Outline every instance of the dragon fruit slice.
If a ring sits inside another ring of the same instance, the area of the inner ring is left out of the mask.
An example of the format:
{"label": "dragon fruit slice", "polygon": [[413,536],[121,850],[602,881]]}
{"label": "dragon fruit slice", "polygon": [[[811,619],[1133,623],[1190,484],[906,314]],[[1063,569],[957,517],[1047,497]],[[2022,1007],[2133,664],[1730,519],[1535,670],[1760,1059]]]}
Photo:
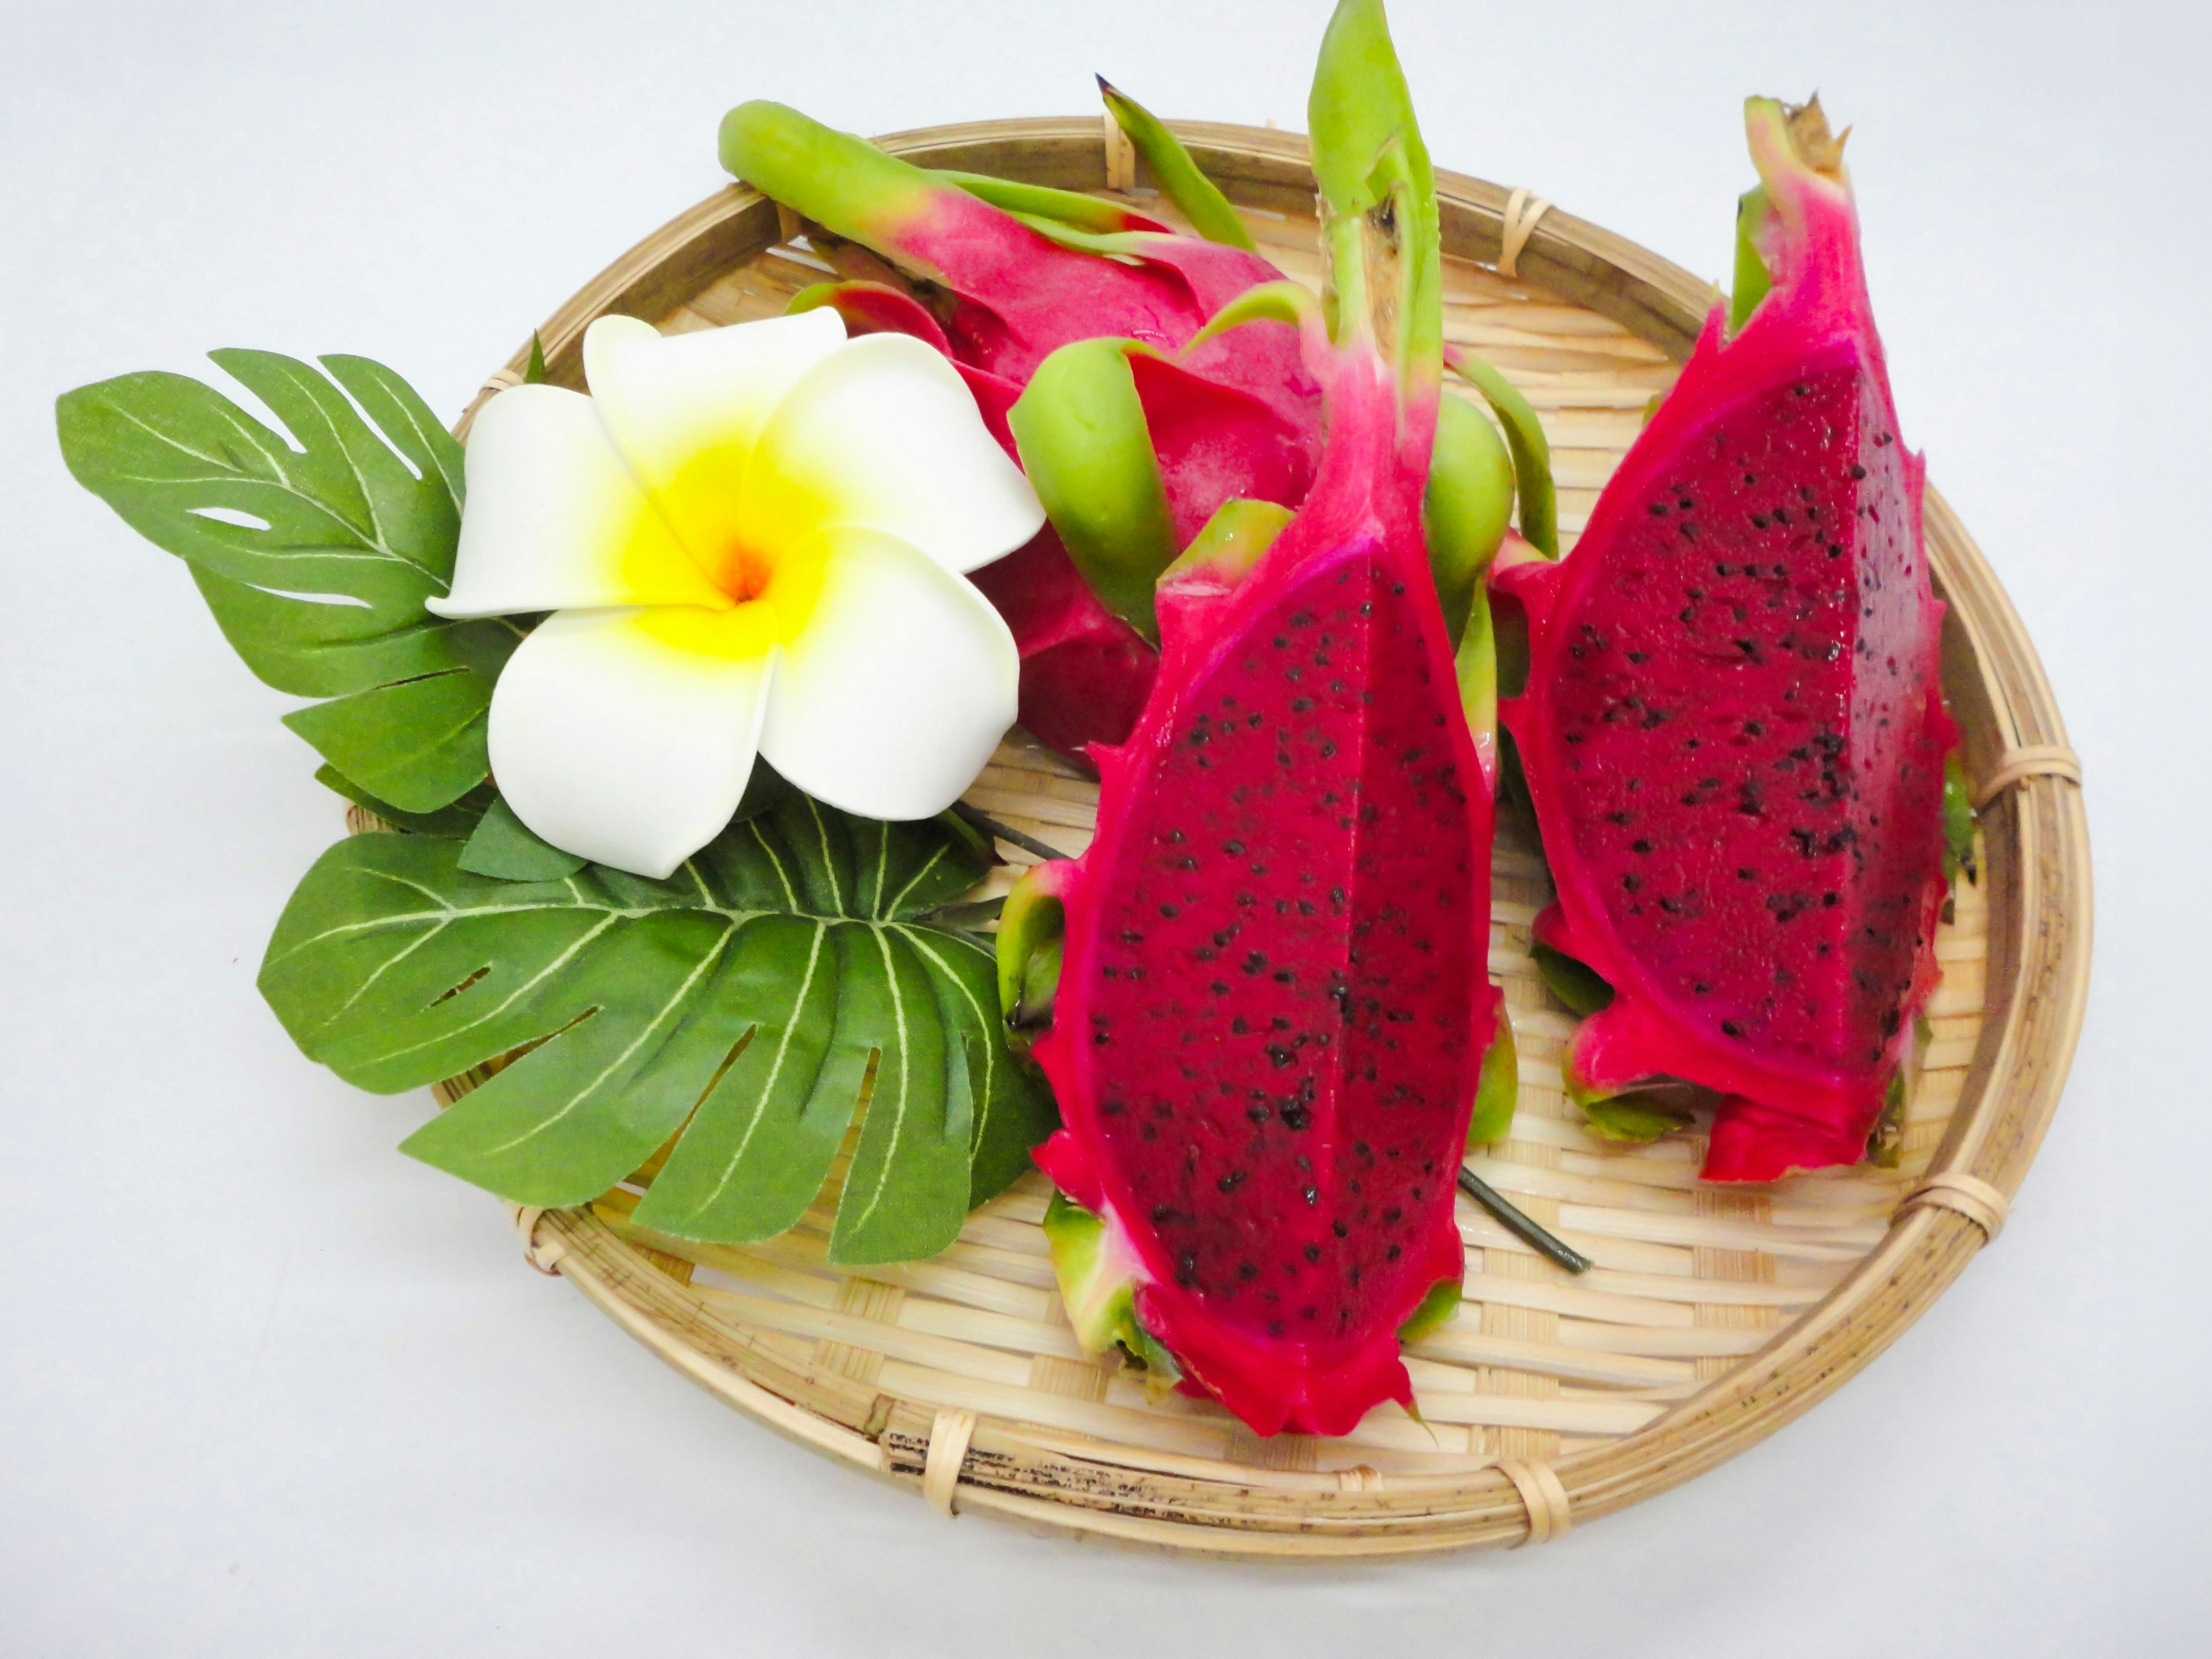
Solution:
{"label": "dragon fruit slice", "polygon": [[[1016,1021],[1031,1019],[1049,984],[1051,1027],[1035,1044],[1066,1125],[1036,1156],[1079,1215],[1058,1208],[1062,1285],[1091,1340],[1164,1346],[1190,1389],[1212,1394],[1258,1432],[1344,1433],[1380,1401],[1413,1401],[1400,1340],[1455,1309],[1464,1257],[1453,1216],[1454,1182],[1495,1017],[1486,966],[1491,797],[1466,720],[1421,531],[1442,348],[1433,181],[1377,4],[1344,0],[1326,36],[1310,112],[1340,317],[1337,345],[1316,330],[1307,347],[1326,387],[1328,438],[1313,491],[1285,527],[1279,507],[1225,507],[1158,584],[1161,671],[1129,742],[1097,753],[1102,776],[1097,836],[1081,860],[1039,866],[1008,902],[1000,932],[1001,996]],[[1043,944],[1060,924],[1056,983]]]}
{"label": "dragon fruit slice", "polygon": [[1757,1181],[1859,1158],[1936,978],[1932,935],[1946,890],[1942,805],[1947,753],[1956,740],[1937,683],[1939,621],[1921,538],[1922,461],[1904,449],[1868,300],[1849,179],[1820,111],[1754,98],[1746,106],[1751,151],[1764,185],[1752,238],[1771,287],[1729,337],[1717,307],[1682,374],[1603,493],[1578,547],[1562,562],[1502,560],[1492,583],[1525,611],[1530,647],[1526,693],[1504,702],[1559,896],[1537,922],[1538,942],[1586,966],[1612,994],[1583,1024],[1568,1059],[1569,1086],[1580,1097],[1613,1095],[1655,1079],[1685,1079],[1723,1096],[1704,1171],[1707,1179]]}

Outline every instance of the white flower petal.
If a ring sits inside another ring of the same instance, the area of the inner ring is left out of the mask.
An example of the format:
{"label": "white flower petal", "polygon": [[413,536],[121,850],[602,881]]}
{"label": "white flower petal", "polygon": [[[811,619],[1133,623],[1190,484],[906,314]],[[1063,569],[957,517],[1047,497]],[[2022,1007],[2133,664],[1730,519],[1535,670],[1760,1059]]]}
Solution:
{"label": "white flower petal", "polygon": [[[798,314],[663,337],[651,325],[627,316],[603,316],[590,325],[582,344],[586,378],[603,425],[636,477],[687,538],[714,537],[724,527],[714,496],[734,497],[745,463],[763,429],[793,386],[846,343],[844,325],[834,308],[824,307]],[[703,506],[710,524],[692,525],[685,504]],[[694,553],[710,562],[718,550],[694,544]]]}
{"label": "white flower petal", "polygon": [[652,604],[726,605],[728,600],[678,544],[609,441],[588,397],[545,385],[526,385],[505,391],[484,404],[471,432],[465,464],[467,491],[452,592],[428,606],[440,616],[471,617],[595,606]]}
{"label": "white flower petal", "polygon": [[547,619],[518,647],[496,682],[489,714],[489,741],[492,772],[503,797],[525,824],[550,844],[599,863],[655,878],[665,878],[726,826],[750,777],[775,662],[775,652],[734,656],[690,647],[690,641],[732,613],[663,610],[561,613]]}
{"label": "white flower petal", "polygon": [[1015,717],[1019,659],[1008,626],[976,590],[914,548],[872,530],[849,527],[830,532],[819,597],[803,631],[786,646],[761,740],[762,752],[783,776],[811,795],[850,811],[881,819],[914,819],[942,811],[973,781]]}
{"label": "white flower petal", "polygon": [[763,434],[744,479],[744,521],[768,526],[769,544],[834,524],[863,525],[906,541],[953,572],[972,569],[1024,544],[1042,526],[1045,514],[1031,486],[984,427],[972,395],[951,364],[931,347],[904,335],[881,333],[856,337],[811,370],[790,392]]}

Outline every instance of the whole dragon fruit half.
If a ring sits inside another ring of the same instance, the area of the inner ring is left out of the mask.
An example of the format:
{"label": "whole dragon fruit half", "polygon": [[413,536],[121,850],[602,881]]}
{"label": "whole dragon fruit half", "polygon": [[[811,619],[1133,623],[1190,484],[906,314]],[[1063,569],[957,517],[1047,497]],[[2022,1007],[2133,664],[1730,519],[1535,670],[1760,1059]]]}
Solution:
{"label": "whole dragon fruit half", "polygon": [[1000,930],[1001,995],[1017,1012],[1045,991],[1051,1029],[1035,1044],[1066,1124],[1036,1155],[1062,1193],[1048,1224],[1073,1322],[1094,1347],[1117,1340],[1148,1364],[1220,1400],[1258,1432],[1343,1433],[1382,1400],[1413,1403],[1401,1335],[1455,1309],[1464,1258],[1453,1217],[1454,1185],[1497,1005],[1486,973],[1491,792],[1467,723],[1423,536],[1423,505],[1441,376],[1439,260],[1433,181],[1378,4],[1343,0],[1323,44],[1310,113],[1337,303],[1334,344],[1314,318],[1304,344],[1325,391],[1328,434],[1315,485],[1295,515],[1251,502],[1226,507],[1158,583],[1161,668],[1130,740],[1102,752],[1098,833],[1082,860],[1037,866],[1009,901]]}
{"label": "whole dragon fruit half", "polygon": [[1526,692],[1500,705],[1522,764],[1559,896],[1536,922],[1538,943],[1594,972],[1600,983],[1568,1059],[1570,1090],[1588,1103],[1661,1079],[1682,1079],[1722,1096],[1704,1172],[1708,1179],[1754,1181],[1859,1159],[1936,976],[1932,938],[1946,890],[1942,814],[1947,757],[1956,738],[1937,683],[1940,616],[1921,540],[1922,461],[1904,448],[1867,295],[1849,179],[1820,110],[1755,98],[1746,105],[1750,149],[1764,185],[1745,199],[1749,245],[1732,336],[1717,308],[1681,374],[1602,494],[1579,545],[1561,562],[1501,560],[1491,582],[1524,611],[1529,642]]}

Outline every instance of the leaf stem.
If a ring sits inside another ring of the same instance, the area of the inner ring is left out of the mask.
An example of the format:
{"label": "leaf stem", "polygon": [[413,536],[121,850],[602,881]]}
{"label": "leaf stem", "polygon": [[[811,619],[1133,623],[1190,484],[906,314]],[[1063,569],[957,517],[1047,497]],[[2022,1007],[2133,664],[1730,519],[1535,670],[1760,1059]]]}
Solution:
{"label": "leaf stem", "polygon": [[1472,1171],[1462,1165],[1456,1178],[1461,1189],[1531,1248],[1568,1273],[1578,1274],[1588,1271],[1593,1263],[1517,1208]]}

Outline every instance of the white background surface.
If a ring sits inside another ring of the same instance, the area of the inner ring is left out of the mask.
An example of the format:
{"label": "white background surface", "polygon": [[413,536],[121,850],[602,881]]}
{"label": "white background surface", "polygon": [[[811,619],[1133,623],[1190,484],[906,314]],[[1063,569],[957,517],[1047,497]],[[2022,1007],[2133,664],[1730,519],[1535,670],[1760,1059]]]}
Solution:
{"label": "white background surface", "polygon": [[70,386],[233,344],[375,356],[451,414],[534,323],[639,235],[716,187],[715,122],[731,102],[769,94],[858,131],[1093,108],[1090,72],[1104,70],[1161,112],[1297,127],[1325,3],[909,3],[146,5],[0,4],[0,1649],[11,1655],[659,1652],[854,1655],[1158,1652],[2138,1655],[2203,1652],[2208,1508],[2203,1092],[2206,783],[2208,234],[2212,155],[2197,107],[2212,58],[2202,7],[1710,5],[1397,4],[1395,25],[1438,162],[1517,183],[1716,277],[1726,272],[1745,92],[1820,93],[1851,141],[1875,293],[1909,438],[1988,551],[2039,643],[2088,770],[2100,914],[2091,1016],[2068,1097],[2002,1242],[1871,1370],[1797,1425],[1710,1476],[1539,1551],[1354,1570],[1225,1568],[1039,1540],[979,1518],[956,1523],[760,1431],[662,1369],[567,1289],[527,1272],[492,1201],[393,1152],[428,1100],[360,1095],[296,1056],[252,989],[257,958],[284,896],[338,822],[271,694],[231,658],[185,576],[67,479],[52,441],[52,398]]}

